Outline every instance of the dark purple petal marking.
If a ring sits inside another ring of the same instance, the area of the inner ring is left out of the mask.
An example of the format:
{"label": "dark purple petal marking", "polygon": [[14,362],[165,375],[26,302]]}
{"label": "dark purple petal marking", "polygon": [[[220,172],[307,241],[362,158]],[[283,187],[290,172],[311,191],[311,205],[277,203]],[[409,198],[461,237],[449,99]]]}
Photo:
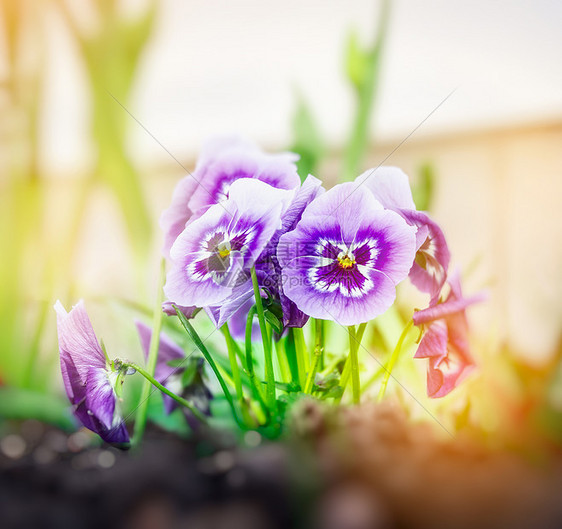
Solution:
{"label": "dark purple petal marking", "polygon": [[352,183],[339,185],[312,201],[294,230],[285,234],[280,238],[277,257],[282,269],[283,293],[304,313],[317,318],[330,319],[349,325],[365,322],[384,312],[394,302],[396,284],[407,276],[415,255],[415,229],[408,225],[397,213],[383,209],[368,189],[358,188]]}

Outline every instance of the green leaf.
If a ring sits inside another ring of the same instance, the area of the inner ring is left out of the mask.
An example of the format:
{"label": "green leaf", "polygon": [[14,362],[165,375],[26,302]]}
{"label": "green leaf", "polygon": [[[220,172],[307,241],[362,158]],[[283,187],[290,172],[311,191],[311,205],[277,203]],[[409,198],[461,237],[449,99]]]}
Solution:
{"label": "green leaf", "polygon": [[282,323],[274,313],[268,309],[266,309],[264,313],[265,318],[273,328],[276,332],[280,334],[283,330],[283,325]]}
{"label": "green leaf", "polygon": [[434,191],[435,173],[434,166],[430,163],[426,163],[420,167],[417,180],[412,187],[412,195],[417,209],[423,211],[429,211],[433,202]]}
{"label": "green leaf", "polygon": [[188,357],[184,357],[184,358],[173,359],[166,362],[166,365],[170,367],[177,368],[184,368],[188,365],[187,358]]}
{"label": "green leaf", "polygon": [[152,394],[149,400],[147,412],[148,420],[166,430],[175,432],[181,435],[187,435],[190,431],[180,407],[176,409],[169,415],[165,413],[162,400],[162,394],[158,391]]}
{"label": "green leaf", "polygon": [[275,386],[279,389],[288,393],[297,393],[301,391],[301,387],[298,383],[294,382],[285,383],[277,381],[275,381]]}
{"label": "green leaf", "polygon": [[360,91],[366,79],[370,64],[369,56],[369,52],[364,50],[360,47],[358,35],[356,30],[353,30],[349,35],[347,44],[346,63],[346,73],[348,78],[357,91]]}
{"label": "green leaf", "polygon": [[0,418],[16,420],[35,419],[47,423],[55,425],[64,430],[70,431],[76,429],[77,424],[72,415],[71,411],[71,405],[66,399],[56,396],[24,389],[5,387],[7,388],[0,388]]}
{"label": "green leaf", "polygon": [[291,150],[299,154],[300,158],[297,164],[298,172],[303,182],[309,174],[315,173],[319,162],[324,155],[326,150],[324,141],[319,130],[314,117],[310,108],[302,96],[298,96],[297,108],[293,116],[292,124],[294,140]]}

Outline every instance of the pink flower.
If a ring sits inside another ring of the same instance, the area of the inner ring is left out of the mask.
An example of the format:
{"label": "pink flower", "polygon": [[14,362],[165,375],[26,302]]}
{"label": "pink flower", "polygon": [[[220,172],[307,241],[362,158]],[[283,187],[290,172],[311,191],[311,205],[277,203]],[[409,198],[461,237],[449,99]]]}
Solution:
{"label": "pink flower", "polygon": [[468,334],[468,324],[465,311],[469,305],[483,300],[485,296],[481,294],[468,298],[463,298],[458,273],[449,277],[450,292],[445,302],[432,304],[426,309],[416,312],[413,318],[416,326],[427,325],[427,329],[420,343],[414,358],[428,358],[427,387],[428,397],[437,398],[445,396],[458,386],[465,377],[473,368],[475,364],[469,349]]}

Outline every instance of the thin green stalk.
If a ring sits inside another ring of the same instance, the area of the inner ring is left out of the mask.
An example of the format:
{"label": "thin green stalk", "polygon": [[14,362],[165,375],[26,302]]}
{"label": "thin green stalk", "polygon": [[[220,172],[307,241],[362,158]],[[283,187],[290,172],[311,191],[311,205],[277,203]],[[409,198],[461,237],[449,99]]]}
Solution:
{"label": "thin green stalk", "polygon": [[252,341],[253,319],[256,313],[256,308],[254,304],[251,308],[248,314],[245,332],[245,343],[246,369],[248,374],[255,398],[259,400],[261,404],[265,405],[260,383],[257,378],[254,370],[254,366],[252,346]]}
{"label": "thin green stalk", "polygon": [[359,350],[360,345],[362,341],[364,333],[366,329],[367,323],[365,322],[366,323],[361,323],[358,327],[356,335],[356,338],[357,350]]}
{"label": "thin green stalk", "polygon": [[339,396],[335,401],[338,405],[341,401],[345,392],[346,387],[349,380],[351,368],[350,367],[351,362],[350,355],[348,355],[340,378],[340,382],[341,392]]}
{"label": "thin green stalk", "polygon": [[360,400],[360,383],[359,370],[358,355],[357,351],[358,347],[355,326],[348,326],[349,334],[350,349],[349,353],[351,373],[353,400],[353,404],[358,404]]}
{"label": "thin green stalk", "polygon": [[173,305],[177,315],[182,325],[196,346],[209,364],[214,373],[231,408],[235,420],[241,427],[242,425],[239,420],[231,393],[217,365],[198,334],[182,312],[181,312],[177,306]]}
{"label": "thin green stalk", "polygon": [[386,31],[388,24],[390,5],[389,0],[384,0],[380,12],[375,43],[370,49],[362,53],[364,64],[362,75],[359,83],[355,85],[357,98],[356,112],[353,123],[351,136],[345,152],[343,163],[343,181],[349,181],[357,175],[363,158],[368,147],[369,137],[369,127],[377,91],[381,66],[382,49],[386,38]]}
{"label": "thin green stalk", "polygon": [[251,275],[258,319],[261,332],[264,352],[266,387],[266,396],[267,404],[271,411],[275,411],[277,406],[276,399],[276,393],[273,366],[273,361],[271,347],[271,343],[268,335],[261,296],[256,273],[254,265],[251,269]]}
{"label": "thin green stalk", "polygon": [[290,382],[290,370],[285,352],[281,341],[279,340],[274,342],[279,366],[281,381],[284,382]]}
{"label": "thin green stalk", "polygon": [[306,345],[302,328],[294,328],[294,337],[297,362],[299,377],[299,383],[303,391],[306,384],[306,380],[308,369],[308,356],[306,350]]}
{"label": "thin green stalk", "polygon": [[[287,336],[283,340],[283,346],[288,366],[289,366],[291,381],[295,383],[300,385],[300,375],[298,365],[294,328],[289,328]],[[300,386],[301,388],[304,386]]]}
{"label": "thin green stalk", "polygon": [[[342,388],[342,392],[339,397],[335,402],[338,403],[341,401],[349,380],[351,372],[351,366],[352,362],[351,357],[351,352],[350,353],[347,358],[343,368],[342,373],[340,380],[340,387]],[[350,352],[351,350],[352,339],[355,346],[357,351],[360,346],[367,324],[368,323],[361,323],[358,328],[353,340],[350,334]]]}
{"label": "thin green stalk", "polygon": [[389,360],[388,367],[385,368],[385,372],[384,376],[379,392],[377,400],[379,402],[381,402],[384,396],[388,383],[392,371],[397,361],[402,348],[403,343],[407,335],[413,324],[413,320],[410,320],[404,329]]}
{"label": "thin green stalk", "polygon": [[312,357],[312,365],[310,369],[304,390],[304,393],[311,394],[314,385],[314,381],[323,349],[323,321],[315,318],[315,323],[314,327],[315,331],[315,344]]}
{"label": "thin green stalk", "polygon": [[[185,399],[175,394],[159,383],[156,379],[140,366],[138,364],[126,362],[122,362],[121,367],[130,367],[136,371],[144,377],[149,385],[151,384],[170,397],[181,405],[189,409],[197,419],[204,423],[207,423],[207,417],[191,403]],[[135,437],[137,432],[135,423]]]}
{"label": "thin green stalk", "polygon": [[[153,377],[157,361],[159,348],[163,314],[161,305],[163,300],[163,288],[165,277],[165,260],[162,259],[160,265],[160,271],[153,317],[152,332],[147,363],[147,371],[144,372],[149,376]],[[148,402],[151,390],[151,382],[147,379],[143,386],[139,404],[135,418],[134,434],[133,445],[137,445],[141,442],[146,426],[148,406]]]}
{"label": "thin green stalk", "polygon": [[241,380],[240,373],[238,365],[234,341],[229,331],[227,322],[221,328],[226,341],[229,359],[231,367],[232,372],[232,376],[235,388],[237,397],[239,401],[243,401],[243,393]]}

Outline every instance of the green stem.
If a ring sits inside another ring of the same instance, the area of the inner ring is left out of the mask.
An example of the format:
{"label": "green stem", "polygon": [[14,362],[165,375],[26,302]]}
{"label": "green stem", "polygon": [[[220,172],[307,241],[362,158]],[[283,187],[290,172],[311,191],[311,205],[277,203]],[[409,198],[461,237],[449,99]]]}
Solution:
{"label": "green stem", "polygon": [[248,314],[245,332],[245,344],[246,366],[248,375],[253,392],[255,398],[266,408],[264,401],[264,397],[262,393],[259,381],[258,381],[254,370],[254,366],[252,346],[252,341],[253,319],[256,313],[256,308],[254,304],[251,308]]}
{"label": "green stem", "polygon": [[193,327],[184,315],[176,305],[172,305],[176,311],[176,313],[182,325],[196,346],[209,364],[214,373],[231,408],[235,421],[241,426],[242,426],[239,420],[231,393],[217,365],[201,339]]}
{"label": "green stem", "polygon": [[413,324],[413,320],[410,320],[403,330],[401,335],[391,356],[389,360],[388,367],[385,367],[385,372],[384,376],[379,392],[377,400],[379,402],[381,402],[384,396],[388,383],[392,371],[397,361],[402,348],[403,343],[407,335]]}
{"label": "green stem", "polygon": [[258,319],[263,343],[265,366],[266,390],[266,397],[268,406],[272,412],[276,410],[276,395],[271,344],[267,330],[262,301],[256,273],[254,265],[251,269],[251,275]]}
{"label": "green stem", "polygon": [[[347,358],[344,366],[340,380],[340,385],[342,389],[342,392],[339,397],[335,402],[338,403],[340,402],[342,398],[348,383],[350,377],[352,360],[351,357],[351,346],[352,338],[350,334],[350,354]],[[357,349],[358,350],[362,340],[366,327],[367,323],[363,323],[359,325],[356,335],[353,340],[353,342]]]}
{"label": "green stem", "polygon": [[[155,378],[140,366],[134,363],[122,362],[121,367],[129,367],[133,369],[143,376],[146,380],[147,384],[151,384],[170,397],[181,405],[189,409],[197,419],[204,423],[207,423],[207,417],[191,403],[185,399],[177,395],[169,390],[155,379]],[[137,432],[135,428],[135,436]]]}
{"label": "green stem", "polygon": [[335,401],[338,405],[342,399],[349,380],[350,372],[350,365],[351,363],[350,358],[349,354],[344,365],[340,379],[340,386],[342,390],[340,395]]}
{"label": "green stem", "polygon": [[294,328],[294,337],[298,371],[299,375],[299,383],[301,387],[303,391],[306,384],[306,380],[308,368],[307,356],[306,351],[306,345],[302,328]]}
{"label": "green stem", "polygon": [[235,345],[234,341],[229,331],[227,322],[221,328],[226,341],[227,345],[228,354],[232,372],[232,377],[233,379],[237,397],[239,401],[243,401],[243,393],[241,380],[240,373],[237,361]]}
{"label": "green stem", "polygon": [[358,355],[357,351],[358,347],[355,326],[349,326],[348,329],[349,330],[350,348],[349,354],[351,374],[353,398],[353,403],[358,404],[360,400],[360,383],[359,370]]}
{"label": "green stem", "polygon": [[385,40],[390,8],[390,1],[384,0],[381,7],[375,43],[366,54],[366,62],[364,76],[360,85],[356,86],[358,102],[350,139],[345,154],[343,162],[343,181],[349,181],[359,173],[359,167],[367,149],[369,140],[369,129],[379,78],[383,45]]}
{"label": "green stem", "polygon": [[147,363],[147,371],[137,369],[141,374],[146,373],[146,380],[143,386],[139,404],[135,418],[133,446],[140,445],[146,426],[148,405],[151,389],[151,382],[147,377],[153,377],[157,361],[159,348],[163,314],[161,305],[163,298],[163,286],[165,278],[165,260],[162,259],[160,265],[160,272],[157,290],[155,308],[154,307],[152,330]]}
{"label": "green stem", "polygon": [[279,367],[281,379],[282,382],[290,382],[290,370],[287,358],[284,349],[280,340],[275,341],[275,346]]}
{"label": "green stem", "polygon": [[313,356],[312,365],[310,369],[304,390],[304,393],[311,394],[314,385],[314,381],[323,349],[322,343],[323,341],[323,334],[322,330],[323,324],[322,320],[315,319],[315,344],[313,352]]}

